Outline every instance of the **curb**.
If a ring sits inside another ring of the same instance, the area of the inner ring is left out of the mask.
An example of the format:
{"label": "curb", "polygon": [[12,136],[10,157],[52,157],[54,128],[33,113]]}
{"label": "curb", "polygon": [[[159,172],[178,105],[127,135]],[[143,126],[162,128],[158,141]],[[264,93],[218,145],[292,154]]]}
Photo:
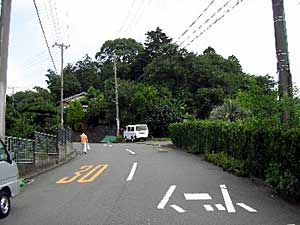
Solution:
{"label": "curb", "polygon": [[29,179],[31,179],[35,177],[50,171],[69,162],[77,158],[80,155],[76,152],[75,151],[75,155],[57,164],[56,164],[53,166],[41,171],[37,172],[33,174],[18,178],[21,179],[22,179],[22,178],[26,180]]}

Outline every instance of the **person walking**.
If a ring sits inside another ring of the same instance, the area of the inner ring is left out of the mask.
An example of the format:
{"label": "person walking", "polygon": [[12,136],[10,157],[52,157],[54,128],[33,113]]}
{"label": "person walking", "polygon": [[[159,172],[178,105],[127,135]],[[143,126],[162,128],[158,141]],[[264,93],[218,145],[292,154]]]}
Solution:
{"label": "person walking", "polygon": [[87,154],[87,147],[88,139],[87,135],[83,132],[80,136],[80,140],[82,145],[82,152],[85,154]]}

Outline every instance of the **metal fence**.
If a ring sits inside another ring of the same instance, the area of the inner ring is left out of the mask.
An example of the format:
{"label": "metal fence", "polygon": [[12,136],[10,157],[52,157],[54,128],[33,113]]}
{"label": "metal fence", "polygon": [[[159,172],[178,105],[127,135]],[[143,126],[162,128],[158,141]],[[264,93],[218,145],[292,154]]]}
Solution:
{"label": "metal fence", "polygon": [[57,130],[57,135],[53,135],[37,132],[34,133],[34,139],[25,139],[16,137],[6,136],[5,140],[8,150],[14,154],[14,160],[19,164],[34,164],[41,161],[41,160],[54,155],[59,155],[59,149],[62,148],[58,146],[64,146],[72,142],[72,130],[67,127],[66,128]]}
{"label": "metal fence", "polygon": [[34,140],[30,139],[25,139],[14,137],[9,136],[5,137],[5,139],[6,145],[8,149],[8,150],[14,154],[15,161],[18,163],[25,163],[23,164],[29,163],[33,163],[35,155],[34,154]]}

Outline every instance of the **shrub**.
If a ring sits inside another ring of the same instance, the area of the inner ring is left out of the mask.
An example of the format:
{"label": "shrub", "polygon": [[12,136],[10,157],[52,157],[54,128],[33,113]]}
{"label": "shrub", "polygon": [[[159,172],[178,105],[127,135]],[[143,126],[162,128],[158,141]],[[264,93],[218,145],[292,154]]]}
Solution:
{"label": "shrub", "polygon": [[205,160],[206,160],[215,164],[218,166],[222,167],[224,170],[229,172],[238,176],[247,176],[249,175],[249,171],[247,169],[246,162],[244,161],[239,160],[235,159],[224,152],[220,152],[216,153],[212,152],[212,153],[207,152],[206,154],[205,152]]}
{"label": "shrub", "polygon": [[169,125],[170,136],[173,143],[179,147],[184,149],[192,153],[205,153],[205,158],[209,161],[211,161],[231,172],[237,174],[236,170],[241,171],[241,175],[251,175],[265,179],[280,193],[284,193],[293,198],[299,198],[300,188],[299,182],[300,176],[300,128],[294,128],[276,127],[251,119],[235,122],[217,121],[192,121],[181,123],[177,123]]}

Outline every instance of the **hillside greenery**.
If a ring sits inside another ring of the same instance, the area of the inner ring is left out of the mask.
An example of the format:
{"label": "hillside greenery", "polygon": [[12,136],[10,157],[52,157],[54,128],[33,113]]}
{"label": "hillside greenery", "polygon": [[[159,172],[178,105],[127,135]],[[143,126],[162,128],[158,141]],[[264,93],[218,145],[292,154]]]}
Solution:
{"label": "hillside greenery", "polygon": [[[121,128],[127,124],[148,123],[152,137],[168,136],[168,124],[188,120],[227,117],[231,120],[259,113],[264,117],[270,114],[272,120],[278,109],[279,105],[274,105],[277,97],[276,85],[269,76],[255,76],[244,73],[238,59],[233,55],[226,58],[218,54],[212,47],[208,47],[202,54],[190,52],[172,43],[172,39],[159,28],[155,29],[146,33],[145,43],[140,43],[130,38],[121,38],[104,42],[99,48],[94,57],[86,55],[76,63],[66,65],[64,69],[64,98],[83,92],[87,92],[86,96],[78,102],[71,104],[64,112],[64,121],[75,130],[79,131],[90,127],[105,126],[115,127],[115,96],[113,63],[115,58],[117,63],[117,71]],[[7,96],[7,109],[6,118],[7,134],[22,137],[30,137],[34,130],[52,133],[59,123],[60,76],[50,69],[44,74],[48,89],[37,87],[31,91],[18,92],[13,96]],[[225,115],[223,111],[226,105],[230,107],[237,106],[233,115]],[[261,110],[263,104],[264,111]],[[261,96],[258,100],[257,95]]]}

